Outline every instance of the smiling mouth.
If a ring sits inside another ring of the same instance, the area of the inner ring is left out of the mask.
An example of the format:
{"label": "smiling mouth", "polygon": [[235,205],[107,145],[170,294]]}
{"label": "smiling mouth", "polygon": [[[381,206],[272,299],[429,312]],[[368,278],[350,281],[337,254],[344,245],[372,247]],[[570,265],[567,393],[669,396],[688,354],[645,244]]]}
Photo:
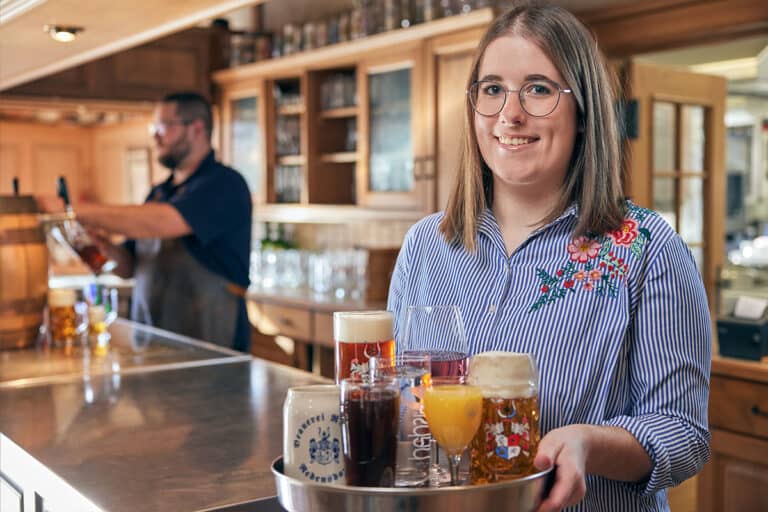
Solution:
{"label": "smiling mouth", "polygon": [[539,139],[535,137],[507,137],[501,135],[497,137],[500,143],[506,145],[516,147],[526,145],[534,142]]}

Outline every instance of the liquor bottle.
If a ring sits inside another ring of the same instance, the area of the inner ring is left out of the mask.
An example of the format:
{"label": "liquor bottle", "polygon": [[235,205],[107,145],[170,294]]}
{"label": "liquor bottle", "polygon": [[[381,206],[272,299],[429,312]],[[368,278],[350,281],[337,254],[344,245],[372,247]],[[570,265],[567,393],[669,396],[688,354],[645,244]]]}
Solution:
{"label": "liquor bottle", "polygon": [[85,264],[97,275],[104,272],[107,272],[115,268],[116,262],[108,258],[100,249],[82,225],[75,219],[65,178],[61,175],[58,179],[58,196],[64,201],[66,210],[70,217],[62,223],[61,229],[66,241],[78,255]]}

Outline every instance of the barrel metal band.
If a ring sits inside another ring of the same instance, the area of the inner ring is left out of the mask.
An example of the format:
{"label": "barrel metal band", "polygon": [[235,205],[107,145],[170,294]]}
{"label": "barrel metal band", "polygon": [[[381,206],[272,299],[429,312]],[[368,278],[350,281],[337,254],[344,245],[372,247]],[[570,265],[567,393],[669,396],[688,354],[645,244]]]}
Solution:
{"label": "barrel metal band", "polygon": [[4,300],[0,301],[0,315],[9,314],[25,314],[42,313],[44,307],[46,302],[46,298],[44,294],[43,296],[11,300]]}
{"label": "barrel metal band", "polygon": [[0,245],[13,245],[22,244],[45,243],[45,237],[43,231],[39,226],[34,228],[18,229],[4,229],[0,228]]}

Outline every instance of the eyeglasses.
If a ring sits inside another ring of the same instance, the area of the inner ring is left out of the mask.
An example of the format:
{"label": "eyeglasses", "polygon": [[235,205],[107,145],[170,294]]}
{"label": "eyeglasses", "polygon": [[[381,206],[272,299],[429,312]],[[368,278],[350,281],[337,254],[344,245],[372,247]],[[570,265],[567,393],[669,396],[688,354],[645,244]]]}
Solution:
{"label": "eyeglasses", "polygon": [[507,89],[501,83],[494,81],[478,81],[472,84],[467,92],[472,107],[478,114],[489,117],[499,114],[506,104],[509,93],[517,93],[522,109],[528,114],[535,117],[542,117],[551,114],[557,107],[561,93],[572,94],[572,89],[564,89],[554,81],[543,79],[524,82],[518,90]]}
{"label": "eyeglasses", "polygon": [[186,126],[193,123],[195,120],[186,120],[181,119],[177,120],[167,120],[150,123],[148,127],[150,135],[153,136],[157,135],[160,136],[164,136],[167,132],[170,125],[180,124]]}

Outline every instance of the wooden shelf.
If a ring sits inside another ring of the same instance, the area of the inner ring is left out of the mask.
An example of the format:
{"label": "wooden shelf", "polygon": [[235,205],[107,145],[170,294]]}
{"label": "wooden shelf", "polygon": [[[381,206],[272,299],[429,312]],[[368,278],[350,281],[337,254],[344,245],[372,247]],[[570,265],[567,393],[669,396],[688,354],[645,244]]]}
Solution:
{"label": "wooden shelf", "polygon": [[325,119],[329,119],[348,118],[356,117],[358,113],[358,107],[354,106],[346,107],[323,110],[321,113],[321,118]]}
{"label": "wooden shelf", "polygon": [[482,8],[463,15],[458,15],[412,26],[406,29],[394,30],[360,39],[336,44],[280,58],[267,60],[219,71],[213,74],[213,80],[219,84],[226,84],[253,77],[275,77],[293,74],[302,69],[320,69],[353,63],[363,55],[369,55],[372,51],[402,48],[410,44],[416,44],[423,40],[468,29],[488,26],[494,18],[493,8]]}
{"label": "wooden shelf", "polygon": [[296,166],[305,165],[306,161],[305,157],[302,155],[287,155],[283,156],[277,156],[277,164],[279,165],[292,166]]}
{"label": "wooden shelf", "polygon": [[288,223],[304,223],[311,224],[367,222],[376,221],[404,221],[415,222],[424,216],[423,211],[373,209],[350,205],[309,205],[287,204],[256,204],[254,208],[254,213],[260,221]]}
{"label": "wooden shelf", "polygon": [[297,115],[304,114],[306,109],[303,104],[292,104],[290,105],[283,105],[277,107],[277,115]]}
{"label": "wooden shelf", "polygon": [[358,158],[357,152],[339,152],[337,153],[330,153],[321,155],[321,162],[328,163],[353,163],[357,162]]}

